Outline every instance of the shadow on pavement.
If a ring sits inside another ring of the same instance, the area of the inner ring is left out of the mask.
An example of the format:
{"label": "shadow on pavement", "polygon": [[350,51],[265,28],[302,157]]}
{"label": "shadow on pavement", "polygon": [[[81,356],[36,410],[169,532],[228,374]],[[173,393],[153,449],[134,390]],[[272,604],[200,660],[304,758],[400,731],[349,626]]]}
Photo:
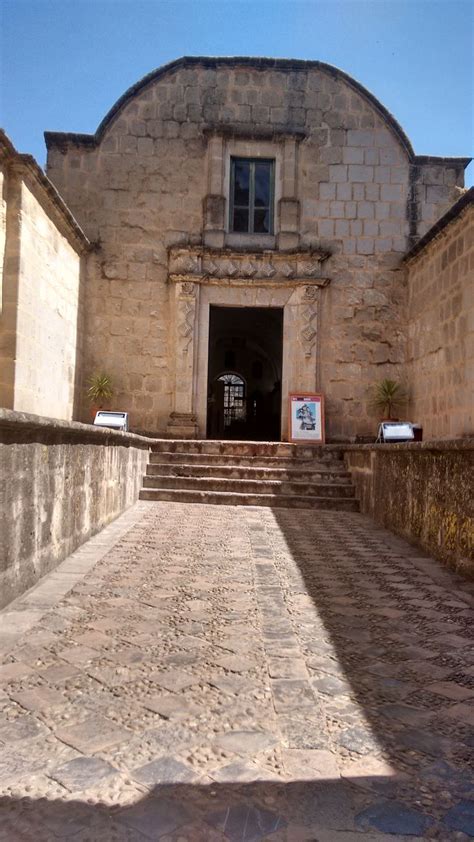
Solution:
{"label": "shadow on pavement", "polygon": [[[339,725],[334,738],[341,748],[360,756],[360,764],[353,765],[354,775],[376,773],[370,755],[382,756],[393,769],[395,779],[378,778],[377,789],[439,820],[446,816],[448,826],[474,839],[474,613],[469,583],[432,561],[400,539],[375,526],[360,515],[344,516],[339,526],[337,513],[299,512],[297,526],[290,510],[272,509],[276,527],[273,554],[287,604],[311,673],[311,684],[325,712]],[[278,531],[283,536],[295,564],[285,565],[285,551],[278,556]],[[330,541],[326,539],[330,520]],[[433,567],[433,579],[426,571]]]}
{"label": "shadow on pavement", "polygon": [[[70,785],[69,801],[52,798],[0,798],[0,842],[48,842],[55,839],[83,842],[130,842],[165,838],[166,842],[253,842],[269,838],[275,842],[381,842],[405,837],[463,841],[474,837],[473,720],[474,690],[473,611],[463,599],[462,582],[447,571],[432,579],[423,568],[431,562],[412,558],[405,544],[368,524],[362,516],[304,511],[247,509],[244,516],[251,536],[253,569],[263,642],[268,663],[304,661],[303,679],[269,675],[277,717],[278,739],[291,766],[284,765],[288,780],[252,780],[247,756],[246,778],[227,767],[212,773],[220,782],[198,776],[193,769],[177,762],[168,776],[154,772],[140,801],[127,807],[88,802],[88,784]],[[120,773],[111,767],[112,791],[119,792]],[[325,765],[325,757],[334,765],[337,752],[340,778]],[[310,765],[310,755],[317,755],[322,763],[317,773]],[[94,794],[107,791],[107,780]],[[136,768],[130,777],[138,781]],[[257,769],[255,776],[268,774]]]}
{"label": "shadow on pavement", "polygon": [[[335,842],[353,839],[352,830],[360,839],[379,842],[408,834],[413,838],[425,838],[425,833],[432,829],[432,822],[418,812],[399,806],[391,807],[382,794],[387,782],[383,779],[367,778],[359,787],[342,780],[313,781],[284,783],[258,782],[243,785],[227,784],[156,786],[138,802],[128,807],[108,807],[102,804],[93,805],[79,800],[68,801],[39,799],[0,799],[1,828],[0,839],[15,842],[22,840],[49,842],[53,839],[110,842],[135,842],[165,838],[169,842],[225,842],[254,842],[269,838],[277,842]],[[370,791],[380,791],[380,797],[375,802]]]}

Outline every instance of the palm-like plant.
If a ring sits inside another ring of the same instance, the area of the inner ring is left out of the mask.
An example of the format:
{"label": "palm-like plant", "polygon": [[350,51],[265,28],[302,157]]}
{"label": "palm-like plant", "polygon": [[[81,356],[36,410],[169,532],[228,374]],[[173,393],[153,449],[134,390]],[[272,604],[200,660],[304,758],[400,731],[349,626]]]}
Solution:
{"label": "palm-like plant", "polygon": [[87,381],[88,384],[87,393],[88,398],[92,404],[99,404],[110,399],[113,394],[113,389],[110,377],[104,373],[97,373],[89,377]]}
{"label": "palm-like plant", "polygon": [[373,387],[370,402],[371,408],[375,411],[384,413],[386,420],[391,420],[395,411],[400,409],[405,406],[408,398],[407,393],[403,385],[396,381],[386,378]]}

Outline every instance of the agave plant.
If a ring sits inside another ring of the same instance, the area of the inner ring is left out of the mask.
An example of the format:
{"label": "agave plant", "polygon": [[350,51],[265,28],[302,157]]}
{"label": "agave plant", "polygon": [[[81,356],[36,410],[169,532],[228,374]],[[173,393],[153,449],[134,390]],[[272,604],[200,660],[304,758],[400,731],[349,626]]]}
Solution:
{"label": "agave plant", "polygon": [[386,420],[391,420],[395,412],[405,406],[408,398],[407,393],[403,385],[396,381],[389,379],[384,379],[373,387],[370,401],[370,405],[373,410],[383,414]]}
{"label": "agave plant", "polygon": [[88,384],[87,393],[89,399],[92,404],[99,404],[110,399],[113,394],[113,389],[110,377],[104,373],[97,373],[89,377],[87,381]]}

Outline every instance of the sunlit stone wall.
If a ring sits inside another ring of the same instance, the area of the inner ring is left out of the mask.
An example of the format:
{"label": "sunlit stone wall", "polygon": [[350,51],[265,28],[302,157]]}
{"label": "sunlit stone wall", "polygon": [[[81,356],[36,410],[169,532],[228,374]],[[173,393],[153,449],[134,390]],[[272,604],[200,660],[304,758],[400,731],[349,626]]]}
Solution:
{"label": "sunlit stone wall", "polygon": [[[180,351],[173,338],[174,291],[168,281],[168,249],[173,246],[202,244],[224,250],[234,243],[228,232],[229,158],[235,148],[249,156],[270,155],[276,162],[275,236],[265,241],[238,241],[237,247],[252,253],[267,247],[278,251],[324,249],[330,254],[323,268],[331,282],[321,293],[317,342],[310,385],[326,394],[327,435],[333,439],[373,433],[376,425],[367,408],[368,388],[384,377],[402,378],[406,359],[407,315],[406,272],[400,261],[410,244],[455,200],[465,164],[462,160],[415,157],[406,137],[384,108],[352,79],[328,66],[307,62],[225,59],[185,59],[155,73],[124,95],[95,136],[47,134],[49,174],[96,248],[89,264],[86,295],[85,372],[106,368],[117,385],[116,404],[130,411],[133,428],[165,433],[172,410]],[[208,385],[199,381],[192,387],[198,396]],[[242,292],[238,303],[245,305],[250,298]]]}
{"label": "sunlit stone wall", "polygon": [[6,139],[0,137],[4,180],[4,213],[0,217],[0,255],[3,248],[4,258],[1,262],[4,269],[1,291],[0,328],[0,406],[62,419],[73,419],[81,359],[81,255],[89,244],[70,217],[69,212],[32,158],[17,154]]}
{"label": "sunlit stone wall", "polygon": [[448,438],[474,434],[474,190],[470,189],[470,203],[429,243],[409,261],[408,345],[407,364],[411,397],[411,417],[422,420],[426,438]]}

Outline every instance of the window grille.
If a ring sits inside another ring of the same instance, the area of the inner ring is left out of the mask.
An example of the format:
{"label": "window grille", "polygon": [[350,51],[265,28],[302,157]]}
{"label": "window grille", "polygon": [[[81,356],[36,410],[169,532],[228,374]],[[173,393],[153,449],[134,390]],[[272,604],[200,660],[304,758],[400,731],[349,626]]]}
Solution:
{"label": "window grille", "polygon": [[245,420],[246,414],[245,391],[245,382],[241,377],[233,373],[225,373],[217,379],[224,383],[224,428],[229,428],[234,420]]}

